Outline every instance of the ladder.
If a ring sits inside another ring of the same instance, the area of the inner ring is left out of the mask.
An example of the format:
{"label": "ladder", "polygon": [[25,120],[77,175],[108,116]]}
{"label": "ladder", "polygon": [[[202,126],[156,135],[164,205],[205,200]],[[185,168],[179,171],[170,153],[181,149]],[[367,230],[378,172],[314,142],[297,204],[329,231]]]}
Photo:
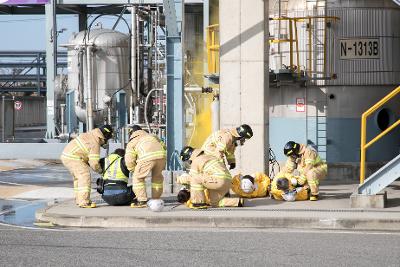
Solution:
{"label": "ladder", "polygon": [[[321,158],[326,161],[327,157],[327,128],[326,109],[327,101],[323,99],[306,99],[307,103],[306,118],[306,134],[307,144],[313,146],[318,152]],[[309,87],[305,89],[308,91],[313,90],[319,90],[315,87]]]}

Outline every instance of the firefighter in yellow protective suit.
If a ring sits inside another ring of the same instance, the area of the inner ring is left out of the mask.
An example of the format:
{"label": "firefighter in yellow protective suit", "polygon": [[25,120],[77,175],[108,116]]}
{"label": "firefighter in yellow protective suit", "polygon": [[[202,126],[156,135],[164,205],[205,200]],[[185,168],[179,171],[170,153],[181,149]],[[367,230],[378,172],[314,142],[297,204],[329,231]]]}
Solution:
{"label": "firefighter in yellow protective suit", "polygon": [[97,179],[97,191],[101,194],[103,199],[107,204],[112,205],[124,205],[131,204],[135,197],[131,186],[128,186],[129,172],[126,166],[124,157],[125,153],[125,149],[116,149],[115,151],[106,157],[100,159],[100,163],[103,169],[102,178]]}
{"label": "firefighter in yellow protective suit", "polygon": [[246,124],[244,124],[234,129],[223,129],[213,133],[206,140],[201,148],[206,155],[211,155],[222,160],[222,161],[226,158],[230,170],[236,168],[236,162],[234,153],[237,146],[243,145],[246,139],[250,139],[253,135],[253,132],[250,126]]}
{"label": "firefighter in yellow protective suit", "polygon": [[271,198],[278,200],[295,201],[303,201],[309,199],[309,190],[308,185],[298,186],[298,178],[297,178],[291,174],[287,173],[283,173],[281,172],[272,180],[271,184],[271,188],[270,192]]}
{"label": "firefighter in yellow protective suit", "polygon": [[125,158],[126,165],[129,171],[133,172],[132,181],[132,187],[133,191],[136,196],[136,202],[131,204],[131,207],[136,208],[141,208],[146,207],[147,201],[148,200],[146,190],[145,179],[151,171],[151,177],[152,199],[158,199],[161,197],[163,190],[163,176],[161,171],[165,169],[166,161],[166,149],[164,144],[157,136],[150,134],[143,130],[138,125],[134,125],[131,130],[130,140],[127,146]]}
{"label": "firefighter in yellow protective suit", "polygon": [[257,173],[252,176],[248,175],[243,176],[239,174],[233,177],[232,182],[231,188],[233,192],[241,197],[250,198],[265,197],[269,195],[269,186],[271,182],[270,178],[266,175],[262,173]]}
{"label": "firefighter in yellow protective suit", "polygon": [[[202,209],[207,208],[208,204],[214,207],[242,207],[244,203],[244,200],[240,198],[231,198],[225,197],[226,193],[229,192],[232,178],[224,163],[215,157],[205,154],[204,151],[190,147],[186,147],[182,149],[180,156],[182,161],[186,164],[190,164],[189,178],[190,184],[190,194],[191,208],[196,209]],[[206,188],[209,196],[209,201],[207,201],[205,194]]]}
{"label": "firefighter in yellow protective suit", "polygon": [[295,166],[299,173],[299,177],[298,181],[300,185],[308,184],[311,192],[310,199],[312,201],[318,200],[319,190],[319,185],[320,181],[326,177],[327,173],[327,164],[320,157],[317,152],[313,147],[300,144],[296,143],[293,141],[289,141],[284,148],[284,154],[289,157],[285,169],[288,173]]}
{"label": "firefighter in yellow protective suit", "polygon": [[100,146],[105,146],[110,138],[112,137],[113,131],[111,125],[105,125],[98,128],[94,129],[86,133],[81,134],[70,142],[65,148],[62,153],[61,158],[62,163],[69,171],[73,177],[75,201],[78,206],[84,208],[92,208],[96,207],[95,203],[90,201],[91,183],[90,167],[97,173],[102,173],[102,169],[99,162],[100,158]]}

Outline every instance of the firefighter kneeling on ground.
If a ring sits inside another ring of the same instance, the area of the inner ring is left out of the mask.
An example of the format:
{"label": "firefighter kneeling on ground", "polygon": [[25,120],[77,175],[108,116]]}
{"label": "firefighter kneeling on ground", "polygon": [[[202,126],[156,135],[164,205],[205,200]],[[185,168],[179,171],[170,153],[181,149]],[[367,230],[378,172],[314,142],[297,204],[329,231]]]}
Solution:
{"label": "firefighter kneeling on ground", "polygon": [[250,126],[246,124],[244,124],[236,128],[230,129],[222,129],[215,132],[208,137],[201,148],[205,154],[209,155],[214,156],[222,161],[226,158],[230,170],[234,169],[236,166],[235,151],[236,147],[244,145],[245,141],[249,139],[253,136],[253,132]]}
{"label": "firefighter kneeling on ground", "polygon": [[[206,155],[204,151],[187,146],[183,148],[180,154],[180,157],[184,164],[190,164],[190,170],[189,174],[186,178],[186,183],[190,183],[190,201],[191,203],[190,208],[195,209],[206,209],[209,205],[213,207],[242,207],[244,204],[244,199],[240,198],[229,198],[224,196],[228,193],[231,185],[232,178],[224,163],[216,157],[210,155]],[[206,188],[209,196],[209,204],[207,201],[205,194]]]}
{"label": "firefighter kneeling on ground", "polygon": [[309,192],[310,192],[308,184],[301,186],[298,183],[298,178],[291,174],[287,173],[280,173],[271,181],[271,187],[270,194],[272,198],[276,200],[295,201],[301,201],[309,199]]}
{"label": "firefighter kneeling on ground", "polygon": [[232,182],[231,188],[233,192],[241,197],[246,198],[252,198],[265,197],[269,195],[269,191],[268,189],[271,182],[270,178],[266,175],[262,173],[255,173],[257,174],[243,176],[239,174],[233,177]]}
{"label": "firefighter kneeling on ground", "polygon": [[301,185],[307,183],[311,191],[310,200],[314,201],[318,200],[319,190],[319,185],[320,181],[326,177],[327,173],[327,164],[320,157],[317,152],[313,147],[301,144],[296,143],[293,141],[289,141],[284,148],[284,153],[288,158],[286,165],[284,169],[286,173],[293,173],[296,168],[299,173],[298,183]]}
{"label": "firefighter kneeling on ground", "polygon": [[107,204],[115,206],[120,205],[124,205],[131,204],[135,197],[131,186],[128,186],[129,172],[126,166],[124,157],[125,153],[125,149],[117,149],[111,154],[105,158],[100,159],[100,164],[103,168],[103,172],[102,177],[97,180],[97,191],[101,194],[103,199]]}

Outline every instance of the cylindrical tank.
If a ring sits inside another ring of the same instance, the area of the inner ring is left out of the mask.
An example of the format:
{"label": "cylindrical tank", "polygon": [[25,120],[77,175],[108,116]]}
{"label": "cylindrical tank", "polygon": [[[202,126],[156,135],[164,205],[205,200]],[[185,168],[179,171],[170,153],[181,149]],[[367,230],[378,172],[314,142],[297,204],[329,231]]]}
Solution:
{"label": "cylindrical tank", "polygon": [[118,90],[122,88],[130,95],[129,68],[130,61],[129,36],[120,32],[108,29],[95,29],[88,32],[84,31],[80,32],[72,37],[68,46],[68,87],[76,92],[75,98],[76,102],[76,113],[80,121],[86,122],[86,105],[88,82],[86,58],[86,45],[92,46],[92,61],[92,92],[94,116],[95,124],[99,124],[108,117],[106,100]]}
{"label": "cylindrical tank", "polygon": [[[399,57],[400,37],[400,8],[390,0],[318,1],[309,1],[308,0],[270,1],[270,17],[295,17],[320,16],[339,17],[337,21],[319,19],[313,21],[311,38],[313,50],[309,51],[309,20],[298,21],[297,26],[299,38],[299,64],[296,53],[292,54],[293,63],[306,73],[308,80],[306,85],[290,81],[283,81],[270,88],[270,145],[276,152],[279,162],[284,160],[282,149],[285,143],[290,140],[316,145],[323,157],[333,166],[341,168],[340,172],[331,172],[327,179],[333,179],[340,176],[355,179],[360,158],[360,124],[361,114],[400,84],[400,61],[395,61]],[[373,164],[390,160],[398,154],[400,149],[399,130],[395,130],[367,149],[367,161]],[[370,117],[367,125],[368,141],[400,117],[400,106],[396,104],[397,98],[383,107]],[[270,68],[277,73],[283,65],[290,65],[290,43],[275,43],[270,45]],[[274,39],[282,39],[289,38],[290,29],[285,21],[281,21],[279,31],[279,21],[275,21],[269,25]],[[307,73],[311,61],[313,71],[318,73]],[[324,56],[324,42],[326,48]]]}

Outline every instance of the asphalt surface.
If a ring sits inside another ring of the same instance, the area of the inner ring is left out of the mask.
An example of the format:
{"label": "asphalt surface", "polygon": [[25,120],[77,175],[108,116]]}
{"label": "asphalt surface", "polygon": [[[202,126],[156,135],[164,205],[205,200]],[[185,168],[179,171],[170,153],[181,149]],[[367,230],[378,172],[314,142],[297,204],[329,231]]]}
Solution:
{"label": "asphalt surface", "polygon": [[51,187],[52,186],[59,186],[72,187],[72,180],[71,176],[68,171],[64,168],[62,164],[50,164],[34,168],[18,169],[1,173],[0,178],[0,185],[2,184],[6,185],[10,183],[29,185],[35,185]]}
{"label": "asphalt surface", "polygon": [[0,266],[336,266],[399,266],[400,260],[400,233],[342,232],[314,231],[295,231],[282,229],[257,230],[213,230],[209,229],[195,230],[175,229],[163,230],[159,229],[119,231],[99,230],[32,230],[0,225]]}

